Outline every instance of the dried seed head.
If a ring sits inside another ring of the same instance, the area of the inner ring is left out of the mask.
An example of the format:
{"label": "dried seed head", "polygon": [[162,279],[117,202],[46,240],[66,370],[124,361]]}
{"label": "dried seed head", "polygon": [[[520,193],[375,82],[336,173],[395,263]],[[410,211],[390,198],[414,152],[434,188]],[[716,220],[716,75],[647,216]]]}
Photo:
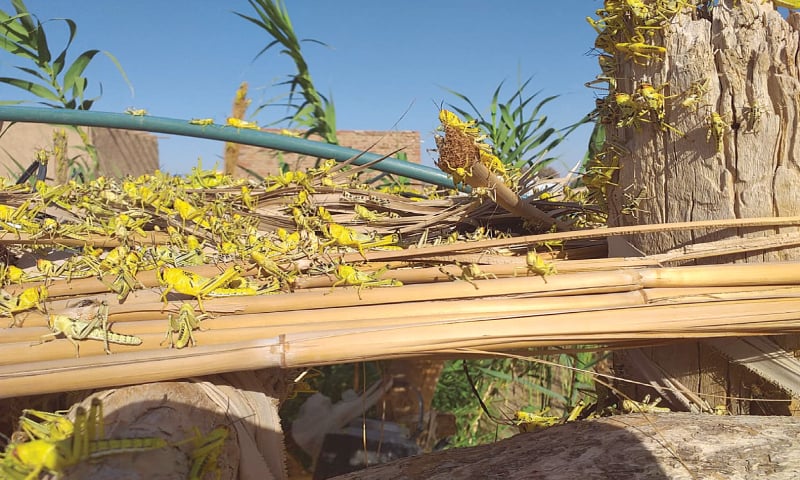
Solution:
{"label": "dried seed head", "polygon": [[469,170],[472,165],[480,159],[480,149],[475,143],[473,138],[457,128],[449,125],[444,125],[445,136],[436,136],[435,139],[439,155],[439,161],[437,165],[445,172],[451,174],[458,172],[460,170]]}

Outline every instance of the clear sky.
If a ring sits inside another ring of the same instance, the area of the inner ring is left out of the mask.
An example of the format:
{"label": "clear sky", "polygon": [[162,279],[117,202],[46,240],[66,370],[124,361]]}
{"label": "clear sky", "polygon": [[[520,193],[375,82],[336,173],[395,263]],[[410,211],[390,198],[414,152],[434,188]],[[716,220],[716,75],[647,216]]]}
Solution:
{"label": "clear sky", "polygon": [[[591,110],[598,92],[583,86],[599,72],[592,48],[596,34],[584,18],[603,6],[600,0],[508,0],[497,2],[470,0],[408,0],[402,3],[376,0],[289,0],[285,1],[297,35],[325,42],[329,48],[308,42],[302,47],[318,91],[334,98],[339,129],[386,130],[418,130],[421,134],[423,163],[432,164],[432,134],[437,124],[437,104],[459,101],[446,91],[446,87],[465,94],[480,108],[488,107],[492,92],[505,79],[509,96],[519,81],[533,76],[528,93],[541,90],[540,97],[560,95],[543,109],[552,127],[561,128],[573,123]],[[26,6],[42,20],[67,17],[77,22],[77,35],[70,50],[74,56],[90,48],[108,51],[120,61],[134,88],[133,96],[111,61],[98,54],[86,73],[91,83],[87,98],[104,91],[92,110],[121,112],[129,107],[144,108],[153,115],[176,118],[213,117],[220,124],[229,115],[234,92],[242,81],[248,81],[253,105],[260,105],[287,91],[274,85],[295,71],[292,63],[274,48],[254,61],[256,54],[272,40],[266,33],[232,12],[256,15],[247,0],[132,0],[26,0]],[[223,146],[218,142],[163,136],[159,137],[161,169],[185,174],[201,156],[206,167],[220,160]],[[561,156],[556,168],[565,172],[583,157],[591,127],[585,127],[573,133],[556,153]],[[48,23],[52,51],[59,52],[66,28],[63,23]],[[275,106],[252,118],[264,126],[284,116],[285,110]],[[1,52],[0,76],[22,76],[12,68],[20,60]],[[0,85],[1,99],[22,98],[25,92]],[[9,0],[0,0],[0,9],[13,11]]]}

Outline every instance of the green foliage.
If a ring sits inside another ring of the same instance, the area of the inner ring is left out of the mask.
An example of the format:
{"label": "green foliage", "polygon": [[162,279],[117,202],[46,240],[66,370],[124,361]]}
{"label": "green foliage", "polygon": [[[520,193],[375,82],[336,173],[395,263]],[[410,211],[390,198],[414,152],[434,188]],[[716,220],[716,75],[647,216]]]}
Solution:
{"label": "green foliage", "polygon": [[588,116],[574,124],[559,130],[549,126],[547,116],[541,113],[543,107],[558,96],[549,96],[534,104],[541,91],[528,95],[526,91],[532,79],[525,80],[506,100],[499,99],[505,82],[501,82],[492,94],[487,116],[465,95],[454,90],[445,89],[450,93],[465,103],[467,107],[460,107],[451,103],[447,105],[456,113],[466,120],[474,120],[476,125],[491,142],[494,154],[511,170],[526,170],[534,174],[557,158],[547,155],[579,126],[589,121]]}
{"label": "green foliage", "polygon": [[584,158],[582,169],[582,172],[586,172],[586,170],[589,166],[590,162],[594,159],[596,155],[602,151],[604,147],[606,139],[606,132],[604,124],[603,126],[597,119],[593,128],[588,144],[587,152]]}
{"label": "green foliage", "polygon": [[[289,85],[290,91],[287,106],[294,112],[278,122],[289,121],[291,125],[301,125],[307,129],[303,134],[307,137],[313,134],[320,135],[327,143],[338,144],[336,133],[336,116],[333,100],[327,98],[318,92],[313,83],[308,66],[302,54],[301,42],[311,42],[324,45],[321,41],[310,39],[298,39],[295,33],[287,10],[282,0],[249,0],[250,4],[257,14],[257,18],[237,12],[233,12],[240,17],[253,23],[265,31],[273,40],[264,47],[256,56],[257,58],[275,46],[283,47],[279,52],[291,58],[296,67],[296,73],[288,75],[288,79],[280,85]],[[302,103],[294,99],[298,93],[302,96]],[[262,105],[255,111],[257,112],[269,105]]]}
{"label": "green foliage", "polygon": [[[100,96],[86,99],[86,92],[89,82],[84,72],[98,53],[104,53],[116,66],[126,83],[130,86],[128,79],[120,64],[112,54],[94,49],[84,51],[68,63],[68,51],[77,32],[76,23],[70,19],[58,19],[65,23],[69,32],[66,44],[54,58],[43,23],[29,11],[22,0],[12,0],[15,16],[0,9],[0,48],[32,66],[15,66],[16,69],[24,74],[24,78],[10,77],[0,77],[0,82],[21,89],[40,99],[38,103],[55,108],[88,110]],[[86,134],[79,126],[69,126],[79,134],[84,144],[82,148],[91,160],[93,165],[81,159],[74,158],[70,160],[70,169],[75,173],[90,177],[96,173],[99,167],[97,152]],[[29,100],[1,100],[0,104],[19,104]]]}
{"label": "green foliage", "polygon": [[[9,152],[4,148],[2,148],[3,152],[9,157],[15,168],[10,168],[9,166],[5,166],[6,172],[5,176],[12,179],[16,179],[22,176],[26,169],[28,165],[24,165],[20,162]],[[33,180],[30,183],[31,189],[33,186]]]}
{"label": "green foliage", "polygon": [[433,407],[436,411],[453,413],[456,417],[458,425],[456,438],[452,439],[451,446],[456,447],[472,446],[491,442],[514,435],[519,431],[511,420],[517,410],[537,412],[549,407],[549,414],[566,416],[580,400],[594,397],[594,382],[591,375],[578,370],[591,370],[602,357],[593,351],[544,356],[543,359],[556,365],[508,358],[497,358],[466,361],[475,390],[489,410],[491,419],[481,406],[463,370],[462,360],[447,361],[442,372],[433,401]]}
{"label": "green foliage", "polygon": [[[40,103],[51,107],[88,110],[99,97],[85,98],[88,80],[84,75],[85,70],[100,50],[92,49],[79,54],[71,63],[67,63],[68,50],[75,36],[77,29],[75,22],[69,19],[60,19],[67,25],[69,32],[67,43],[54,58],[52,54],[43,23],[30,13],[22,0],[11,0],[16,13],[12,15],[0,9],[0,47],[20,59],[30,62],[33,66],[14,66],[28,78],[0,77],[0,82],[19,88],[41,99]],[[121,66],[115,57],[107,52],[102,52],[115,64],[125,80],[129,83]],[[19,100],[0,102],[4,104],[23,103]]]}

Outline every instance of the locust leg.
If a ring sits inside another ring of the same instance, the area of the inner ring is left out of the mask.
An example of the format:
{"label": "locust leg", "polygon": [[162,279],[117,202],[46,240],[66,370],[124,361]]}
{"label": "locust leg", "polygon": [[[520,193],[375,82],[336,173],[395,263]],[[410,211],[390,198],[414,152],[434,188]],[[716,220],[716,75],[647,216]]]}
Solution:
{"label": "locust leg", "polygon": [[108,305],[106,301],[102,301],[93,319],[88,322],[73,322],[72,332],[68,333],[64,332],[66,337],[72,341],[76,346],[76,351],[78,347],[75,340],[83,340],[88,338],[92,338],[92,335],[99,327],[103,333],[102,339],[104,343],[104,350],[107,354],[111,354],[109,346],[108,313]]}
{"label": "locust leg", "polygon": [[107,354],[111,354],[109,343],[108,309],[109,310],[107,301],[103,300],[99,306],[96,319],[99,317],[101,318],[101,326],[103,333],[104,349]]}
{"label": "locust leg", "polygon": [[229,268],[220,274],[210,279],[202,285],[200,287],[197,297],[204,296],[215,289],[223,286],[229,283],[234,278],[240,274],[240,270],[234,266]]}

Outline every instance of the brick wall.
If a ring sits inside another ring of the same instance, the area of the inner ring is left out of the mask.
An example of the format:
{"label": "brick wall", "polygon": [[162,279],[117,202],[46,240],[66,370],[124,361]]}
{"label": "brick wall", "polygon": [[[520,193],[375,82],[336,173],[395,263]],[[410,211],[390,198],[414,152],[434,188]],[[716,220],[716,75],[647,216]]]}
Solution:
{"label": "brick wall", "polygon": [[[400,148],[406,154],[409,161],[420,164],[421,158],[421,142],[419,132],[413,131],[389,131],[339,130],[337,134],[340,145],[358,150],[368,151],[379,154],[388,154]],[[291,170],[304,169],[313,166],[316,158],[256,147],[242,145],[240,151],[236,175],[243,176],[248,175],[242,167],[255,172],[262,177],[279,172],[279,165],[281,161],[286,162]],[[280,133],[280,130],[269,129],[274,133]],[[320,138],[311,137],[312,141]]]}
{"label": "brick wall", "polygon": [[[117,177],[128,174],[136,176],[154,171],[159,165],[157,138],[152,134],[144,132],[93,127],[86,129],[91,140],[97,149],[100,160],[100,174]],[[0,139],[0,176],[7,177],[15,180],[34,159],[35,152],[42,148],[53,149],[53,134],[56,129],[64,128],[67,133],[68,145],[68,158],[80,157],[87,158],[87,154],[78,147],[84,146],[77,133],[73,129],[43,124],[27,123],[15,123]],[[55,178],[55,165],[49,165],[48,178]],[[15,161],[22,166],[17,166]]]}
{"label": "brick wall", "polygon": [[[91,140],[97,149],[100,157],[100,174],[113,177],[128,175],[136,176],[159,169],[158,142],[156,135],[146,132],[93,127],[87,129]],[[11,126],[0,139],[0,175],[14,179],[33,161],[35,152],[41,148],[51,149],[53,132],[58,127],[44,124],[18,123]],[[337,132],[341,146],[383,154],[387,154],[401,148],[411,162],[419,163],[421,159],[421,144],[419,132],[413,131],[390,131],[343,130]],[[263,176],[278,172],[280,159],[284,160],[292,170],[314,166],[315,158],[256,147],[241,145],[238,165],[254,171]],[[86,153],[79,149],[82,143],[77,133],[67,128],[70,158],[78,156],[86,157]],[[50,165],[49,178],[55,178],[55,165]],[[246,172],[239,167],[236,175],[247,176]],[[17,167],[12,159],[16,160],[22,167]],[[280,130],[268,130],[276,133]]]}
{"label": "brick wall", "polygon": [[146,173],[150,173],[159,168],[159,158],[158,141],[155,135],[144,131],[123,130],[92,127],[90,133],[93,143],[99,152],[100,162],[100,174],[113,177],[118,177],[126,175],[138,176]]}

